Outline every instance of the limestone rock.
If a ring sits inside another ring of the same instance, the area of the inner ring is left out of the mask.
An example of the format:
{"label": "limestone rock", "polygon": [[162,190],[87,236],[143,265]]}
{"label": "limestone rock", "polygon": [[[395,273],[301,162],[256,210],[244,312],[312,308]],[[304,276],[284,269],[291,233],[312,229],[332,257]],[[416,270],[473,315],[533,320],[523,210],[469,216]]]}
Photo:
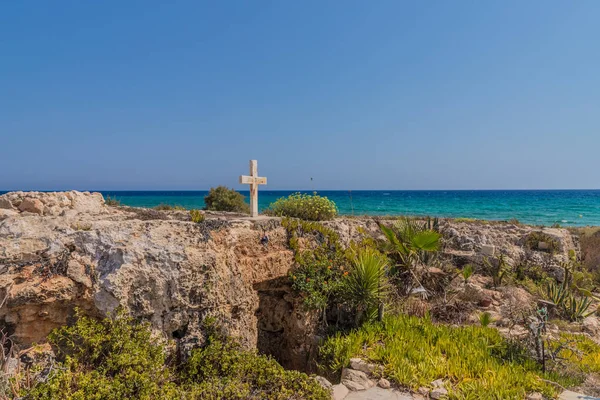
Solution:
{"label": "limestone rock", "polygon": [[534,392],[527,395],[526,400],[543,400],[544,398],[542,394],[538,392]]}
{"label": "limestone rock", "polygon": [[0,196],[0,209],[3,209],[16,211],[16,208],[14,207],[9,199],[3,196]]}
{"label": "limestone rock", "polygon": [[349,390],[345,385],[341,384],[336,384],[338,385],[333,385],[332,390],[332,400],[342,400],[348,395],[349,391]]}
{"label": "limestone rock", "polygon": [[385,378],[381,378],[378,382],[378,386],[384,389],[389,389],[391,386],[390,382],[386,379]]}
{"label": "limestone rock", "polygon": [[440,387],[433,389],[429,394],[430,398],[436,400],[447,398],[448,392],[445,388],[441,387]]}
{"label": "limestone rock", "polygon": [[443,379],[437,379],[431,383],[432,387],[435,388],[444,387],[444,383]]}
{"label": "limestone rock", "polygon": [[22,212],[30,212],[36,214],[42,215],[44,210],[44,206],[42,202],[38,199],[32,198],[27,198],[23,200],[19,206],[19,210]]}
{"label": "limestone rock", "polygon": [[333,385],[325,377],[319,376],[315,376],[314,378],[322,387],[331,392],[333,389]]}
{"label": "limestone rock", "polygon": [[68,263],[66,274],[70,278],[74,281],[83,285],[89,288],[93,287],[92,286],[92,282],[90,277],[86,273],[86,267],[76,260],[72,259]]}
{"label": "limestone rock", "polygon": [[355,370],[361,371],[369,375],[373,373],[377,367],[375,364],[372,364],[365,361],[359,358],[351,358],[350,361],[350,367]]}
{"label": "limestone rock", "polygon": [[342,371],[341,382],[351,390],[354,391],[366,390],[367,389],[374,386],[374,384],[368,377],[366,373],[348,368],[344,368]]}
{"label": "limestone rock", "polygon": [[4,219],[18,215],[18,211],[9,209],[0,209],[0,221]]}

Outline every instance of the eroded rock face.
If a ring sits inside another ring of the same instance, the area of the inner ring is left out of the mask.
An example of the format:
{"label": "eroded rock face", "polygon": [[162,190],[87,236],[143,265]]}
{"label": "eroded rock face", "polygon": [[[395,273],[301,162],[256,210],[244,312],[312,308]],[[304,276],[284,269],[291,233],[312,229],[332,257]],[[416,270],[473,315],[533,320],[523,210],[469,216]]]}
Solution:
{"label": "eroded rock face", "polygon": [[[303,370],[320,340],[315,335],[318,313],[306,313],[287,283],[287,275],[294,265],[293,254],[287,243],[287,233],[278,219],[252,220],[233,215],[208,214],[205,223],[193,224],[187,213],[107,207],[99,193],[61,192],[57,193],[15,192],[0,196],[0,301],[4,300],[0,313],[0,319],[22,344],[41,342],[51,330],[68,322],[77,307],[87,314],[105,316],[121,306],[137,317],[149,320],[154,328],[169,337],[178,339],[182,347],[203,342],[202,321],[214,316],[227,334],[238,337],[245,346],[272,354],[286,366]],[[345,245],[365,234],[381,237],[377,223],[371,219],[337,219],[326,224],[338,232]],[[481,232],[480,239],[473,238],[474,243],[489,243],[506,253],[518,253],[522,228],[501,228],[494,225],[493,229]],[[471,234],[466,225],[456,224],[445,228],[455,230],[457,237]],[[462,240],[457,238],[456,246],[450,241],[449,248],[459,253]],[[270,239],[268,246],[260,245],[260,239],[265,231]],[[478,257],[476,250],[464,257]],[[38,213],[31,210],[30,204],[36,205]],[[569,246],[565,238],[564,249]]]}

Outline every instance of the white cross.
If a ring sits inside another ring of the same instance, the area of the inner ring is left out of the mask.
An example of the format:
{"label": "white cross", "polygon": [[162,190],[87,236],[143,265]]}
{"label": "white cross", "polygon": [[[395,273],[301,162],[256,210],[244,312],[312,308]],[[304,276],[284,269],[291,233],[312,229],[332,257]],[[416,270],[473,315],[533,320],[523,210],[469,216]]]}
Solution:
{"label": "white cross", "polygon": [[250,176],[241,175],[239,180],[240,184],[250,184],[250,195],[251,217],[258,217],[258,185],[267,185],[267,177],[258,177],[257,166],[257,160],[250,160]]}

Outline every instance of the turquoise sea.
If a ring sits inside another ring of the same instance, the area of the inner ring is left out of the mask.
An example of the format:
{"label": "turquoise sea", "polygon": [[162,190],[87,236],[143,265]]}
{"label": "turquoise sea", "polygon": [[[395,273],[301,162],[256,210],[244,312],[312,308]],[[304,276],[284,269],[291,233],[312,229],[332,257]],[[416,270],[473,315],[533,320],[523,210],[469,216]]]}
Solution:
{"label": "turquoise sea", "polygon": [[[558,224],[568,226],[600,225],[600,190],[488,190],[466,191],[391,191],[380,190],[378,191],[317,191],[321,195],[326,196],[336,203],[341,214],[352,215],[406,215],[474,218],[492,220],[509,220],[515,218],[524,223],[542,225]],[[109,195],[118,199],[125,205],[140,207],[153,207],[162,203],[190,208],[203,208],[206,191],[99,191],[105,196]],[[289,195],[295,191],[277,191],[259,190],[259,206],[261,210],[277,199]],[[248,192],[240,191],[247,196]]]}
{"label": "turquoise sea", "polygon": [[[566,226],[600,225],[600,190],[489,190],[467,191],[384,191],[317,191],[321,195],[326,196],[336,203],[341,214],[354,215],[408,215],[474,218],[492,220],[509,220],[515,218],[524,223],[530,224],[547,225],[560,224]],[[115,197],[126,205],[141,207],[153,207],[162,203],[182,206],[188,208],[202,208],[204,204],[203,199],[207,191],[100,191],[105,195]],[[260,190],[259,195],[259,209],[263,209],[278,198],[288,195],[294,191],[276,191]],[[240,192],[247,196],[248,192]]]}

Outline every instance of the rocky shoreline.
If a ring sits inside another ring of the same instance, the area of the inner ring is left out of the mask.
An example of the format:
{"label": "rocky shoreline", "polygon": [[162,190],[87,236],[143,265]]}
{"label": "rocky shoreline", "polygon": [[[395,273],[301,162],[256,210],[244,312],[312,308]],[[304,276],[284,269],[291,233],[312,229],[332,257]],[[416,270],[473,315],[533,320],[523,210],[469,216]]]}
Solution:
{"label": "rocky shoreline", "polygon": [[[150,321],[155,331],[167,338],[176,340],[181,348],[192,347],[203,343],[202,321],[209,317],[216,318],[227,334],[238,338],[244,346],[273,356],[288,369],[311,370],[308,362],[315,353],[320,339],[316,327],[315,316],[305,311],[293,295],[287,277],[294,265],[293,252],[289,247],[287,234],[279,218],[252,219],[234,214],[208,213],[202,224],[191,223],[189,213],[182,211],[164,211],[108,206],[100,193],[74,192],[51,193],[31,192],[11,192],[0,197],[0,319],[5,329],[21,347],[43,342],[50,331],[69,322],[77,309],[91,316],[106,316],[121,306],[135,317]],[[578,236],[565,228],[543,228],[511,223],[440,220],[440,229],[444,236],[443,256],[457,267],[472,263],[481,263],[484,258],[503,254],[511,264],[537,265],[560,281],[562,271],[561,262],[566,261],[570,252],[580,253]],[[465,303],[473,304],[473,312],[465,322],[471,322],[478,310],[487,309],[493,316],[497,329],[515,333],[515,327],[508,327],[508,317],[514,308],[532,307],[536,302],[528,292],[516,286],[490,291],[486,277],[474,276],[464,297]],[[338,233],[345,245],[366,235],[376,238],[381,237],[376,218],[338,218],[324,224]],[[600,343],[600,323],[595,315],[584,320],[581,330]],[[268,247],[259,243],[265,232],[269,237]],[[448,271],[431,271],[445,277]]]}

